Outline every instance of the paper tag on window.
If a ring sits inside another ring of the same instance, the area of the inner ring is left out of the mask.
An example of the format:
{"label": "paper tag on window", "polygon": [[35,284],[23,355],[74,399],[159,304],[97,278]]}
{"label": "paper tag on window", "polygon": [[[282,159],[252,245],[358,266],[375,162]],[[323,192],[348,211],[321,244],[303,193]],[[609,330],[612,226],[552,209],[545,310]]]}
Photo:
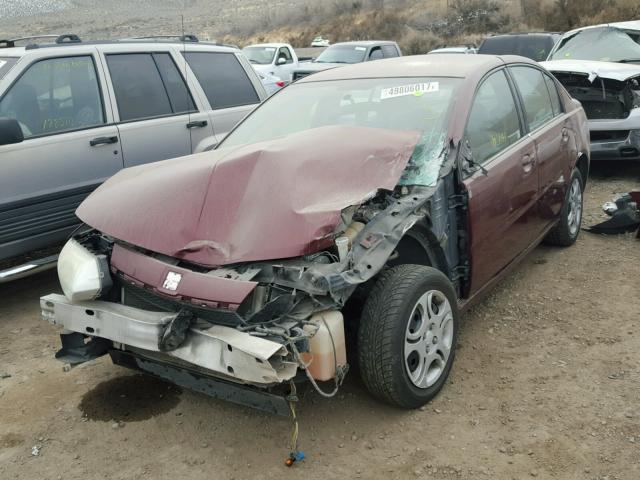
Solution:
{"label": "paper tag on window", "polygon": [[366,51],[366,47],[361,47],[357,46],[356,45],[355,50],[360,51]]}
{"label": "paper tag on window", "polygon": [[435,92],[439,91],[439,82],[425,82],[399,86],[382,89],[380,98],[381,100],[398,97],[411,95],[416,96],[421,96],[426,93]]}
{"label": "paper tag on window", "polygon": [[276,48],[272,47],[266,47],[265,50],[269,52],[272,52],[276,50]]}
{"label": "paper tag on window", "polygon": [[0,60],[0,68],[2,68],[7,62],[3,60]]}

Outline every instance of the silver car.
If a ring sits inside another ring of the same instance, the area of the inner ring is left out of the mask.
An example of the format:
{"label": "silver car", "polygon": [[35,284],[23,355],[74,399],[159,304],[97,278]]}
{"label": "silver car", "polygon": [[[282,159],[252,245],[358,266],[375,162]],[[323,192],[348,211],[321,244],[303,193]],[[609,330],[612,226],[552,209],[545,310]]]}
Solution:
{"label": "silver car", "polygon": [[[74,213],[81,201],[103,181],[123,168],[213,149],[239,121],[267,96],[258,76],[238,49],[199,41],[193,36],[96,42],[82,42],[76,35],[61,35],[36,44],[36,38],[0,41],[0,155],[2,171],[0,178],[0,282],[54,264],[55,255],[24,264],[21,256],[32,251],[46,249],[66,239],[79,223]],[[167,192],[168,201],[179,192]]]}

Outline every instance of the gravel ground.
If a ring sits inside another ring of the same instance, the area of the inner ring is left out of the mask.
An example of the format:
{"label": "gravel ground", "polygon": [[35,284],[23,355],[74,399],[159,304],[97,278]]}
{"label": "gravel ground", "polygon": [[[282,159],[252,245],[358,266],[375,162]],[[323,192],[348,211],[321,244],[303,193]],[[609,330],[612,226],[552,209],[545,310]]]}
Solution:
{"label": "gravel ground", "polygon": [[[450,379],[441,394],[424,409],[408,412],[383,406],[370,398],[353,374],[337,398],[326,401],[309,390],[300,403],[301,445],[309,459],[290,470],[283,466],[290,430],[290,421],[221,402],[112,365],[104,358],[66,372],[52,357],[58,346],[57,332],[39,318],[38,296],[58,289],[54,273],[47,273],[0,287],[0,479],[158,479],[329,478],[522,479],[637,480],[640,476],[640,301],[638,286],[640,242],[630,235],[607,237],[583,233],[574,247],[566,249],[539,247],[480,304],[465,316],[459,349]],[[599,206],[616,194],[640,187],[640,164],[611,164],[596,167],[586,194],[586,225],[603,219]]]}

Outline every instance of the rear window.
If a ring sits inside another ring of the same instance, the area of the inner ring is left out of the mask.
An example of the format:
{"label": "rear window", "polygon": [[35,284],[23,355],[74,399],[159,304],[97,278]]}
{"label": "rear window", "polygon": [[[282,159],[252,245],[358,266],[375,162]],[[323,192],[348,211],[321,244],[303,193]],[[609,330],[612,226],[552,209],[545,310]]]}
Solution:
{"label": "rear window", "polygon": [[241,64],[233,53],[203,52],[185,52],[184,55],[189,65],[193,71],[204,91],[213,110],[260,103],[259,97],[248,76]]}
{"label": "rear window", "polygon": [[184,113],[195,110],[195,106],[182,77],[175,64],[168,53],[137,53],[133,54],[111,54],[106,56],[116,98],[120,120],[124,122]]}
{"label": "rear window", "polygon": [[6,74],[13,66],[17,61],[19,59],[12,57],[0,57],[0,79],[2,79]]}
{"label": "rear window", "polygon": [[545,61],[554,44],[554,38],[550,35],[508,35],[506,36],[499,36],[487,38],[480,47],[478,51],[479,54],[506,55],[518,55],[526,57],[536,61]]}

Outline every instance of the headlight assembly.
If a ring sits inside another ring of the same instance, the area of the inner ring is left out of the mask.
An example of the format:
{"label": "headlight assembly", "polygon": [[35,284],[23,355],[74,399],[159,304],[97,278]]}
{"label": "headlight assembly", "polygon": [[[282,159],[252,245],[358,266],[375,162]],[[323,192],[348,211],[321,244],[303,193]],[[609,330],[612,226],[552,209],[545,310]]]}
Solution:
{"label": "headlight assembly", "polygon": [[81,301],[94,299],[112,286],[112,280],[109,273],[107,258],[105,255],[95,255],[74,239],[70,239],[64,246],[59,256],[57,268],[60,283],[65,296],[72,301]]}

